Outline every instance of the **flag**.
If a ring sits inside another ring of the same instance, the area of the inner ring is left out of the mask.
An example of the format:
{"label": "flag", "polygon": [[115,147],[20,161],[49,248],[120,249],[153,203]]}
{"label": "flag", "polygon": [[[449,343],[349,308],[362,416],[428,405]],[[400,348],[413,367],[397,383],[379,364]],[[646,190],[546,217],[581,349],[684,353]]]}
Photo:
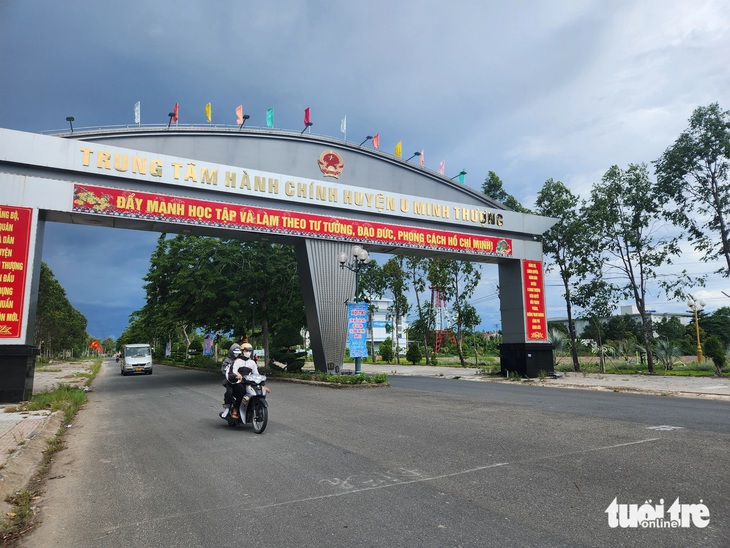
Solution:
{"label": "flag", "polygon": [[376,133],[372,139],[373,147],[377,149],[379,148],[379,133]]}
{"label": "flag", "polygon": [[179,112],[179,107],[178,103],[175,103],[173,111],[173,116],[170,121],[171,123],[174,122],[178,122]]}
{"label": "flag", "polygon": [[274,109],[272,108],[267,109],[266,118],[267,127],[273,127],[274,125]]}
{"label": "flag", "polygon": [[308,106],[304,111],[304,124],[305,126],[309,126],[311,124],[310,117],[310,109]]}
{"label": "flag", "polygon": [[465,174],[466,174],[465,170],[462,169],[459,174],[459,182],[463,184],[465,181]]}
{"label": "flag", "polygon": [[424,165],[425,159],[425,151],[422,149],[420,156],[420,164],[423,168]]}
{"label": "flag", "polygon": [[346,115],[341,121],[341,132],[346,135]]}
{"label": "flag", "polygon": [[171,342],[169,339],[167,343],[166,342],[165,352],[165,356],[167,357],[171,356]]}
{"label": "flag", "polygon": [[444,174],[445,168],[445,161],[442,160],[440,163],[439,173],[442,175]]}
{"label": "flag", "polygon": [[205,112],[208,123],[211,123],[212,119],[211,112],[211,104],[210,102],[205,105]]}
{"label": "flag", "polygon": [[399,158],[402,157],[402,141],[399,141],[396,146],[395,149],[395,156]]}
{"label": "flag", "polygon": [[243,109],[242,105],[241,105],[236,108],[237,122],[238,125],[242,125],[244,121],[243,116]]}
{"label": "flag", "polygon": [[139,101],[135,103],[134,108],[134,114],[135,122],[136,124],[140,124],[141,117],[140,116],[140,101]]}

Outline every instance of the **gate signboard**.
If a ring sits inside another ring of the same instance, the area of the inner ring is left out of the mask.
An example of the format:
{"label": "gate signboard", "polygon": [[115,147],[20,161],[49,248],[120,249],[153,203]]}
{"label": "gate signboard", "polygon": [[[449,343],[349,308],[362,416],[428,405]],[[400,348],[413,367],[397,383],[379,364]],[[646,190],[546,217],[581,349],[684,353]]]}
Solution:
{"label": "gate signboard", "polygon": [[0,338],[17,338],[21,336],[29,251],[32,214],[31,208],[0,205]]}

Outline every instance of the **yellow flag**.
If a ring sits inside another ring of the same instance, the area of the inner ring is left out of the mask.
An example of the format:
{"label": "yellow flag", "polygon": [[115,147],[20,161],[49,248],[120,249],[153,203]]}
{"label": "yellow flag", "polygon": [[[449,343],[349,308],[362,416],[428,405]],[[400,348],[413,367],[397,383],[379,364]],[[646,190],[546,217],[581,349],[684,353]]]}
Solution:
{"label": "yellow flag", "polygon": [[211,102],[207,103],[205,107],[205,111],[208,123],[211,123],[212,120],[211,115]]}
{"label": "yellow flag", "polygon": [[395,156],[399,158],[402,157],[402,141],[399,141],[396,146],[395,149]]}

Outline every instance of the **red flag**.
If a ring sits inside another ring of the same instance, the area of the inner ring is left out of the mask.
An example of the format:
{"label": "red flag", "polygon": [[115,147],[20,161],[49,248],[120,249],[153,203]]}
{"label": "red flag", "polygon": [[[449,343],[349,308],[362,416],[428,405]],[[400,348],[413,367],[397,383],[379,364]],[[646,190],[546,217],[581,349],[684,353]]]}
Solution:
{"label": "red flag", "polygon": [[379,133],[376,133],[373,138],[372,141],[373,147],[377,149],[379,148]]}
{"label": "red flag", "polygon": [[243,109],[242,105],[241,105],[236,108],[237,122],[238,126],[239,125],[243,124],[244,121],[243,116]]}
{"label": "red flag", "polygon": [[175,103],[173,111],[173,117],[171,118],[171,122],[177,122],[178,120],[179,111],[179,107],[178,103]]}
{"label": "red flag", "polygon": [[304,112],[304,124],[305,126],[309,126],[311,122],[310,121],[310,109],[311,108],[307,107]]}

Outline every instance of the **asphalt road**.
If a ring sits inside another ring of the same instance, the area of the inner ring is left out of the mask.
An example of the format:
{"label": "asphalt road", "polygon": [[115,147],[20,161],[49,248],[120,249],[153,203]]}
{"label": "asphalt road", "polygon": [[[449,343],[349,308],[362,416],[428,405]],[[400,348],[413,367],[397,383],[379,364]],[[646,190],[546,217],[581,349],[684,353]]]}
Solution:
{"label": "asphalt road", "polygon": [[[219,380],[213,374],[156,366],[154,375],[121,377],[112,361],[96,379],[89,403],[68,431],[68,447],[58,455],[39,506],[42,524],[21,542],[23,546],[324,546],[641,546],[730,546],[730,490],[726,472],[729,443],[727,403],[625,394],[587,392],[438,379],[393,378],[391,388],[343,389],[271,381],[269,428],[260,436],[248,428],[231,429],[217,415],[223,395]],[[704,504],[710,512],[709,525],[654,529],[609,527],[606,510],[616,497],[618,504],[671,503]]]}

